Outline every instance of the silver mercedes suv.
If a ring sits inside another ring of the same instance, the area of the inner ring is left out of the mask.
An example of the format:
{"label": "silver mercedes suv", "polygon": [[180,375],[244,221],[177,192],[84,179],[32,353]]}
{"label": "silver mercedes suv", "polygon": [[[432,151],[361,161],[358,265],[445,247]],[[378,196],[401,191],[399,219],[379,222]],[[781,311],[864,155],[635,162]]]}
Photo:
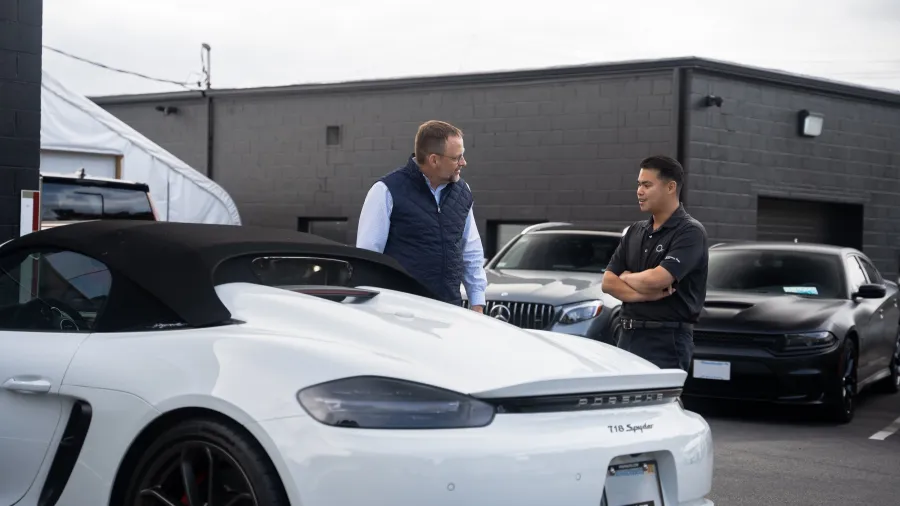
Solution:
{"label": "silver mercedes suv", "polygon": [[485,266],[488,281],[485,314],[521,328],[553,331],[580,336],[616,345],[622,332],[618,316],[622,302],[602,291],[602,278],[609,261],[624,233],[601,225],[583,225],[553,222],[530,226],[507,243]]}

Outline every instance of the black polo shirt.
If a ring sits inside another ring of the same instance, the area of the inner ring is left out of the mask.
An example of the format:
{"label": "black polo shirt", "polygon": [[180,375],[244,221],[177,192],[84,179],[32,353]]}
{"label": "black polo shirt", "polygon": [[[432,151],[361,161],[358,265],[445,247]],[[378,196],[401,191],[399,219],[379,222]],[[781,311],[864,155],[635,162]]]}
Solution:
{"label": "black polo shirt", "polygon": [[675,279],[675,293],[656,301],[633,303],[623,303],[622,317],[637,320],[691,322],[696,323],[705,300],[708,266],[708,243],[706,231],[702,224],[687,213],[681,204],[674,214],[657,230],[653,231],[653,218],[637,222],[630,226],[610,260],[607,270],[619,275],[626,271],[637,273],[660,266],[668,270]]}

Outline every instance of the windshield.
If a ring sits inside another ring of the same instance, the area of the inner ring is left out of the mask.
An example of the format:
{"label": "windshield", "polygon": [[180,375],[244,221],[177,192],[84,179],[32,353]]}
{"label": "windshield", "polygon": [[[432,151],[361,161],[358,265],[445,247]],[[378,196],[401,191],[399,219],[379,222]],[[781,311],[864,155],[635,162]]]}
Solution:
{"label": "windshield", "polygon": [[843,280],[840,258],[835,255],[793,251],[776,251],[754,250],[730,251],[710,250],[707,288],[713,290],[725,290],[779,294],[792,294],[823,298],[843,298]]}
{"label": "windshield", "polygon": [[534,233],[520,236],[510,248],[498,260],[494,268],[503,269],[586,272],[593,273],[603,273],[620,241],[619,237],[591,234]]}
{"label": "windshield", "polygon": [[41,205],[42,219],[48,221],[73,221],[103,219],[155,220],[148,194],[140,189],[133,189],[50,182],[44,182],[42,186]]}

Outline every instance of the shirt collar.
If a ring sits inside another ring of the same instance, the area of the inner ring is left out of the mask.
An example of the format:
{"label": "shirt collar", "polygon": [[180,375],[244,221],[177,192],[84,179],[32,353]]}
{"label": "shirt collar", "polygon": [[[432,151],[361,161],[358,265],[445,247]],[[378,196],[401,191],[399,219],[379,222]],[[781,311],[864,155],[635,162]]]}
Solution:
{"label": "shirt collar", "polygon": [[421,175],[424,179],[426,183],[428,188],[434,193],[441,191],[448,184],[440,184],[437,188],[433,188],[430,181],[426,175],[422,172],[420,167],[418,163],[415,158],[415,153],[410,155],[409,163],[418,170]]}
{"label": "shirt collar", "polygon": [[[682,203],[679,203],[678,207],[668,219],[662,224],[658,230],[661,230],[672,227],[676,225],[683,220],[686,214]],[[654,225],[653,220],[652,214],[645,222],[647,229],[652,230]]]}

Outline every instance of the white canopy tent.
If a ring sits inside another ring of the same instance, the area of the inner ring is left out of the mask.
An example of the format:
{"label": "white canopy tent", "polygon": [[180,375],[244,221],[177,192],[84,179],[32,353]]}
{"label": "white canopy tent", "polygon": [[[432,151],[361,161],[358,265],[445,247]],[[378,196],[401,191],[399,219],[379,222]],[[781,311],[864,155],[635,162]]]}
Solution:
{"label": "white canopy tent", "polygon": [[240,215],[235,204],[227,192],[214,182],[153,142],[87,98],[68,89],[44,70],[42,77],[41,114],[41,173],[73,174],[84,167],[87,177],[117,178],[149,184],[151,197],[161,220],[168,221],[241,225]]}

